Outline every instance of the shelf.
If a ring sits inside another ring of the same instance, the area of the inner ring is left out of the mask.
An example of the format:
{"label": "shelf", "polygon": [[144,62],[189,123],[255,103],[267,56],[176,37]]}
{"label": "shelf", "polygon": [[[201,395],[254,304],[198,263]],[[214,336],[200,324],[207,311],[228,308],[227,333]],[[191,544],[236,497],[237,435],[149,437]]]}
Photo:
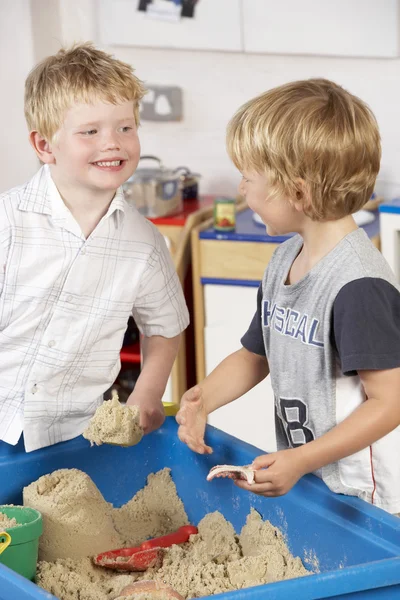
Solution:
{"label": "shelf", "polygon": [[202,196],[198,199],[185,200],[183,206],[182,212],[172,215],[161,217],[149,217],[149,220],[154,223],[152,224],[159,225],[184,226],[188,217],[199,210],[209,207],[212,207],[214,202],[215,196],[209,195]]}
{"label": "shelf", "polygon": [[127,363],[140,364],[141,360],[140,347],[140,341],[130,346],[124,346],[121,350],[120,354],[120,358],[122,363]]}

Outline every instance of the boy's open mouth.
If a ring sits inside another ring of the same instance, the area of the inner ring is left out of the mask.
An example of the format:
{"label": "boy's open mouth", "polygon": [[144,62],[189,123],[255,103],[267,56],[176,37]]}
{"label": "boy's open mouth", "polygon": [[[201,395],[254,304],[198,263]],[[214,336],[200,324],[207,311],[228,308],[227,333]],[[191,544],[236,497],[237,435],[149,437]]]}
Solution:
{"label": "boy's open mouth", "polygon": [[124,167],[125,161],[126,160],[118,159],[117,160],[105,161],[100,161],[92,163],[91,164],[96,167],[102,169],[100,170],[113,171],[117,171]]}

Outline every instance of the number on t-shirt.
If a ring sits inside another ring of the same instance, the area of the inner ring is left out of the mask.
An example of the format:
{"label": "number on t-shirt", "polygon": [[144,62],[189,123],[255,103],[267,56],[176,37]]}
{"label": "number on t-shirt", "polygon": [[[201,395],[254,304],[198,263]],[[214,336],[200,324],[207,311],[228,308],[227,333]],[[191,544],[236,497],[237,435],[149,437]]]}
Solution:
{"label": "number on t-shirt", "polygon": [[308,407],[301,399],[294,399],[280,398],[281,419],[285,429],[289,444],[293,448],[298,447],[308,442],[312,441],[315,437],[313,432],[310,428],[306,426],[308,423]]}

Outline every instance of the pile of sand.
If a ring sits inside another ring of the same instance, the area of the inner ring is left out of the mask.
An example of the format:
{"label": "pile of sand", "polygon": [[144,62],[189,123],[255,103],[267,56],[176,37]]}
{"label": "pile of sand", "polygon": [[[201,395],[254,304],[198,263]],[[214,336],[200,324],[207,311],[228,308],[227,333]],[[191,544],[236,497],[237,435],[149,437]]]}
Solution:
{"label": "pile of sand", "polygon": [[11,528],[16,527],[22,525],[17,522],[15,518],[10,518],[5,514],[1,512],[0,513],[0,531]]}
{"label": "pile of sand", "polygon": [[88,426],[83,433],[83,436],[91,442],[91,445],[100,445],[104,443],[125,446],[133,446],[140,442],[143,436],[143,430],[139,424],[140,415],[138,406],[133,406],[123,405],[119,402],[117,393],[113,389],[113,395],[111,400],[105,401],[98,407]]}
{"label": "pile of sand", "polygon": [[146,593],[142,592],[140,593],[136,593],[132,595],[128,595],[124,594],[124,595],[117,598],[114,600],[173,600],[169,594],[165,593],[159,593],[158,591],[156,596],[150,592]]}
{"label": "pile of sand", "polygon": [[158,571],[152,574],[152,578],[166,582],[183,596],[189,598],[215,594],[309,574],[303,566],[301,560],[291,555],[284,541],[282,534],[267,521],[262,521],[261,517],[256,511],[252,510],[239,536],[236,535],[231,524],[227,522],[221,513],[217,512],[206,515],[199,524],[199,534],[191,537],[190,543],[183,546],[174,546],[165,554],[163,566]]}
{"label": "pile of sand", "polygon": [[[107,530],[102,541],[107,544],[112,537],[110,519],[114,520],[115,528],[113,534],[123,538],[124,545],[130,546],[146,539],[171,532],[188,522],[183,505],[177,494],[168,468],[149,476],[147,485],[120,509],[111,509],[88,476],[77,470],[62,470],[41,478],[25,490],[34,487],[46,490],[51,510],[43,511],[43,494],[24,494],[24,498],[30,506],[42,511],[45,529],[40,544],[40,558],[47,554],[50,547],[54,558],[56,550],[63,557],[70,551],[69,558],[60,558],[52,562],[42,560],[38,567],[37,581],[39,585],[62,600],[116,600],[125,586],[136,581],[149,579],[166,582],[185,598],[199,597],[310,574],[303,566],[301,560],[291,555],[280,531],[262,519],[256,511],[252,510],[240,534],[236,535],[232,526],[219,512],[207,514],[198,525],[199,533],[191,537],[188,543],[166,549],[163,564],[159,570],[151,569],[143,573],[121,574],[94,566],[89,558],[78,558],[76,549],[68,540],[63,538],[63,529],[68,535],[71,530],[66,524],[71,522],[72,512],[64,510],[66,485],[60,482],[66,480],[72,492],[71,478],[79,481],[78,490],[85,481],[85,488],[90,490],[97,503],[96,520],[101,521]],[[114,547],[100,548],[90,546],[85,515],[79,506],[82,499],[86,508],[87,495],[72,497],[71,502],[82,519],[80,523],[80,533],[75,539],[81,547],[80,539],[83,534],[85,551],[89,556]],[[47,479],[59,482],[53,485],[45,485]],[[45,523],[51,514],[50,527]],[[40,501],[41,506],[31,502],[36,499]],[[57,506],[61,509],[57,517]],[[84,556],[79,549],[79,557]],[[102,518],[100,511],[105,510]]]}
{"label": "pile of sand", "polygon": [[42,476],[23,490],[23,503],[41,512],[43,519],[43,534],[40,539],[39,550],[39,559],[49,561],[53,561],[59,558],[71,558],[78,559],[109,550],[118,548],[122,546],[123,541],[115,529],[112,516],[113,509],[111,505],[107,503],[98,489],[88,475],[76,469],[61,469],[49,475]]}
{"label": "pile of sand", "polygon": [[140,594],[136,594],[127,596],[125,595],[115,599],[115,600],[171,600],[171,597],[167,594],[165,594],[157,595],[156,599],[154,595],[150,593],[138,593]]}
{"label": "pile of sand", "polygon": [[120,508],[113,510],[113,518],[116,529],[124,541],[123,546],[135,546],[147,539],[167,534],[177,530],[181,526],[189,524],[188,518],[183,504],[177,494],[176,488],[170,474],[170,469],[166,468],[154,474],[150,474],[147,479],[147,485],[141,490],[127,503]]}

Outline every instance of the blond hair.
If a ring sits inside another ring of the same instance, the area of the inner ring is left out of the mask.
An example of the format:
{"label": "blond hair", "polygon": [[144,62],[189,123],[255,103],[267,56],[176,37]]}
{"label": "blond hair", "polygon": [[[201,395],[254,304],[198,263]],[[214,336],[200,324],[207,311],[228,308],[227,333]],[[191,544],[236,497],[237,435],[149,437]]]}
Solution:
{"label": "blond hair", "polygon": [[38,131],[46,140],[51,141],[62,124],[65,113],[74,103],[91,103],[97,100],[101,100],[114,104],[125,101],[133,101],[135,122],[139,125],[139,101],[146,92],[142,82],[133,74],[133,70],[131,66],[94,47],[92,43],[89,42],[75,45],[69,49],[61,49],[54,55],[48,57],[34,67],[28,76],[25,83],[25,116],[29,129]]}
{"label": "blond hair", "polygon": [[333,82],[323,79],[312,79],[290,83],[273,89],[249,101],[238,110],[229,123],[227,131],[227,151],[239,171],[248,170],[267,175],[271,181],[273,193],[284,194],[293,199],[301,189],[300,180],[305,182],[310,202],[304,212],[314,220],[324,220],[337,219],[353,213],[362,208],[371,196],[379,169],[381,153],[379,130],[374,115],[365,103]]}

